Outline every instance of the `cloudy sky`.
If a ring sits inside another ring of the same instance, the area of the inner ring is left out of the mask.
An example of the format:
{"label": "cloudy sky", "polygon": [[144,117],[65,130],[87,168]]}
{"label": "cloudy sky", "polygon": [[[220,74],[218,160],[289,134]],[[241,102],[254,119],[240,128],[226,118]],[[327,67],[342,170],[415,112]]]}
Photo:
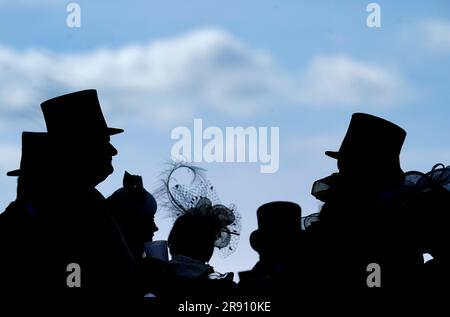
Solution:
{"label": "cloudy sky", "polygon": [[[44,131],[45,127],[39,105],[44,100],[61,94],[96,87],[109,125],[125,128],[126,133],[113,137],[113,143],[121,153],[114,159],[115,173],[98,187],[107,196],[120,186],[124,170],[142,175],[150,192],[158,187],[160,173],[170,158],[171,147],[176,142],[169,137],[173,128],[183,125],[193,130],[193,118],[202,118],[204,127],[280,127],[280,168],[275,174],[260,174],[260,163],[202,163],[224,204],[236,203],[243,217],[241,242],[237,252],[225,259],[216,256],[212,262],[221,271],[238,271],[251,268],[258,256],[249,246],[248,236],[256,227],[256,208],[263,203],[274,200],[289,200],[301,204],[304,215],[318,211],[320,204],[309,194],[312,182],[336,170],[335,162],[323,155],[323,151],[338,149],[352,113],[367,112],[395,122],[409,132],[401,155],[404,170],[428,170],[437,162],[450,163],[449,125],[450,107],[450,4],[446,1],[411,2],[407,1],[377,1],[381,8],[381,28],[369,28],[366,23],[368,1],[198,1],[77,1],[81,9],[81,28],[70,28],[66,25],[68,1],[46,0],[34,1],[0,0],[0,173],[16,168],[20,160],[20,136],[22,131]],[[0,175],[0,202],[3,209],[15,196],[15,179]],[[160,227],[157,238],[165,239],[171,224],[161,209],[157,214]]]}

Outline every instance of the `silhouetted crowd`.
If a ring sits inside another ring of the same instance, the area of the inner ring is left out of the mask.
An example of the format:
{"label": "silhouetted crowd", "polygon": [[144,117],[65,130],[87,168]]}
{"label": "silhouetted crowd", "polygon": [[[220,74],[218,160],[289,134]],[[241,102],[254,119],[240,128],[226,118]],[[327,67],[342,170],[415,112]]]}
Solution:
{"label": "silhouetted crowd", "polygon": [[[106,125],[95,90],[85,90],[53,98],[41,104],[48,132],[23,132],[20,168],[7,174],[17,177],[17,197],[0,216],[0,275],[1,301],[10,298],[37,297],[47,299],[143,300],[197,297],[278,297],[291,298],[303,293],[339,292],[343,290],[363,291],[377,288],[412,292],[440,290],[450,282],[449,262],[450,168],[439,164],[427,173],[401,171],[399,156],[406,134],[402,128],[386,120],[364,113],[354,113],[339,151],[325,153],[337,161],[338,172],[314,182],[311,193],[324,204],[319,213],[302,217],[302,210],[297,203],[280,201],[269,202],[257,208],[258,229],[248,237],[252,248],[259,253],[259,260],[252,269],[239,273],[239,283],[234,282],[233,273],[219,274],[208,263],[215,249],[233,249],[232,240],[239,233],[235,211],[200,193],[188,198],[189,205],[182,202],[190,192],[168,184],[166,194],[177,212],[173,227],[167,239],[167,248],[171,256],[164,255],[165,245],[160,243],[159,256],[152,256],[150,250],[154,233],[158,230],[154,218],[159,202],[144,187],[141,176],[125,173],[123,186],[106,199],[94,188],[113,172],[112,159],[118,152],[110,143],[110,136],[124,131]],[[430,254],[433,258],[425,263],[423,254]]]}

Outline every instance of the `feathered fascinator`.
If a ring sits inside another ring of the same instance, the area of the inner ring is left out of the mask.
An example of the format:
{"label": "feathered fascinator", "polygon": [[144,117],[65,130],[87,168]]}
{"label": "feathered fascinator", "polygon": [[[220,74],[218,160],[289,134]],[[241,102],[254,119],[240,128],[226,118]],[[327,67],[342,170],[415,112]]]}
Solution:
{"label": "feathered fascinator", "polygon": [[241,217],[237,210],[236,206],[232,204],[228,207],[220,203],[220,200],[213,185],[204,175],[205,170],[183,162],[171,164],[169,168],[162,173],[162,185],[157,191],[157,196],[161,202],[162,206],[169,212],[169,216],[175,219],[183,215],[188,214],[205,217],[211,225],[212,228],[217,228],[217,234],[215,242],[215,246],[221,251],[222,256],[227,256],[234,252],[239,241],[239,236],[241,228]]}

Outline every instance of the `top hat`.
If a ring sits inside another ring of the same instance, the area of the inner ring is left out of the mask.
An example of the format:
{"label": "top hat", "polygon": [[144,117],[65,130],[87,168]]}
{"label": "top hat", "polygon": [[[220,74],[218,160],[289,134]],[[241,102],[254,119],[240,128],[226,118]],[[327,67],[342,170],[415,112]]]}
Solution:
{"label": "top hat", "polygon": [[47,133],[43,132],[22,132],[22,152],[20,165],[20,169],[15,170],[7,172],[7,176],[21,176],[41,170],[48,163],[49,145],[49,138]]}
{"label": "top hat", "polygon": [[340,151],[326,151],[325,154],[330,157],[337,159],[339,163],[347,162],[351,165],[365,164],[376,169],[385,169],[389,171],[396,170],[401,172],[399,158],[400,152],[406,136],[405,130],[391,122],[375,116],[363,113],[353,114],[346,134],[339,150]]}
{"label": "top hat", "polygon": [[282,201],[277,201],[273,202],[267,203],[259,207],[257,211],[258,229],[253,232],[250,237],[250,241],[252,248],[258,251],[261,243],[262,237],[272,237],[283,236],[286,234],[290,234],[301,231],[301,208],[297,203]]}
{"label": "top hat", "polygon": [[44,116],[48,132],[52,136],[70,137],[87,136],[107,136],[117,134],[123,132],[123,129],[112,128],[108,127],[104,118],[97,95],[97,90],[90,89],[67,94],[50,99],[42,103],[41,106]]}

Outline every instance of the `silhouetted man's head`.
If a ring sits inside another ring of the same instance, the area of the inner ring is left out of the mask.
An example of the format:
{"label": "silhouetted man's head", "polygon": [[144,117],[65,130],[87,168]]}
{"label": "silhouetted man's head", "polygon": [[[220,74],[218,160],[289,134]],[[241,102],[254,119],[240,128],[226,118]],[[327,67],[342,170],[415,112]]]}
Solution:
{"label": "silhouetted man's head", "polygon": [[169,236],[168,241],[170,252],[172,256],[181,255],[187,256],[207,263],[213,255],[215,244],[220,228],[219,226],[215,225],[211,218],[188,212],[187,213],[179,217],[175,222]]}
{"label": "silhouetted man's head", "polygon": [[55,170],[54,169],[53,155],[48,134],[44,132],[22,132],[22,153],[20,165],[20,169],[8,172],[7,176],[18,176],[17,198],[23,200],[35,202],[44,196],[44,192],[49,189],[49,185],[54,179]]}
{"label": "silhouetted man's head", "polygon": [[298,244],[301,231],[301,207],[297,204],[291,202],[278,201],[265,204],[259,207],[257,211],[258,225],[258,229],[253,232],[250,237],[250,243],[253,249],[259,253],[261,260],[273,262],[278,260],[283,262],[283,258],[287,258],[297,251]]}
{"label": "silhouetted man's head", "polygon": [[371,115],[363,113],[355,113],[353,115],[346,134],[338,152],[331,151],[327,151],[326,155],[336,159],[340,173],[344,181],[348,183],[358,183],[358,186],[375,184],[375,187],[382,187],[401,183],[404,178],[403,171],[401,170],[399,157],[402,146],[406,136],[406,132],[400,127],[384,119]]}
{"label": "silhouetted man's head", "polygon": [[[67,166],[77,173],[75,177],[84,179],[90,184],[95,186],[105,180],[114,170],[112,163],[112,158],[118,154],[118,152],[114,146],[110,143],[110,137],[104,134],[103,136],[95,137],[83,144],[73,143],[71,147],[62,152],[64,156],[63,157],[73,166]],[[71,152],[73,148],[75,151]]]}
{"label": "silhouetted man's head", "polygon": [[55,150],[60,160],[59,164],[64,174],[69,174],[73,182],[82,183],[91,186],[95,186],[104,180],[113,172],[112,161],[112,157],[116,155],[118,151],[110,144],[110,136],[124,131],[123,130],[107,127],[106,123],[101,110],[96,90],[85,90],[61,96],[45,101],[41,105],[48,131]]}

